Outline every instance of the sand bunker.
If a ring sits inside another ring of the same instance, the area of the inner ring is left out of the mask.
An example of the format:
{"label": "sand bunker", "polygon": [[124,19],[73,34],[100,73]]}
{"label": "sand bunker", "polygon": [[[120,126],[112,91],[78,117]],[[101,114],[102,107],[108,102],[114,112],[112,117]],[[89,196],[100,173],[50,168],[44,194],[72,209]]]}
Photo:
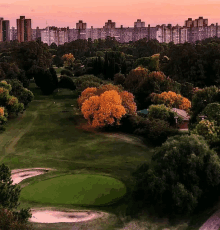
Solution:
{"label": "sand bunker", "polygon": [[82,222],[91,220],[99,218],[103,216],[105,214],[101,212],[89,211],[76,211],[67,212],[63,211],[43,210],[32,210],[32,217],[28,220],[32,222],[44,223],[48,223],[73,222]]}
{"label": "sand bunker", "polygon": [[11,175],[13,182],[13,184],[17,184],[21,182],[22,180],[39,175],[43,174],[51,170],[55,170],[54,169],[48,168],[28,168],[26,169],[20,169],[12,170],[11,173],[13,175]]}
{"label": "sand bunker", "polygon": [[[71,222],[82,222],[91,220],[99,218],[105,215],[109,215],[107,213],[92,211],[79,211],[73,210],[66,211],[46,210],[41,210],[31,209],[32,217],[28,220],[32,222],[43,223],[55,223],[66,222],[64,223]],[[19,169],[13,170],[11,171],[13,183],[14,184],[20,183],[24,179],[43,174],[49,171],[55,169],[47,168],[29,168],[25,169]]]}

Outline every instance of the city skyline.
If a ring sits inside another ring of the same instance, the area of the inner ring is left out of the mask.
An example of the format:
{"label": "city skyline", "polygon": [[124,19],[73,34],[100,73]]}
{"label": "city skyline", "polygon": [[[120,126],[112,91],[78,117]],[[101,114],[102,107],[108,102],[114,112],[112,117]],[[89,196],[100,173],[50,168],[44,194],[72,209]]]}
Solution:
{"label": "city skyline", "polygon": [[152,26],[163,24],[170,24],[184,26],[184,21],[188,18],[195,18],[202,16],[209,19],[209,24],[215,23],[219,21],[219,14],[220,4],[216,0],[212,0],[208,2],[203,0],[197,0],[193,1],[193,5],[189,0],[182,2],[176,2],[173,0],[159,0],[155,1],[151,0],[123,0],[119,1],[113,0],[106,2],[99,0],[90,1],[88,0],[82,0],[78,2],[74,2],[69,0],[63,0],[62,3],[57,0],[47,2],[42,0],[35,1],[31,0],[1,0],[0,7],[4,13],[0,16],[10,21],[10,26],[16,27],[16,19],[21,15],[25,15],[26,18],[32,18],[32,29],[37,27],[44,28],[48,26],[66,27],[75,28],[76,23],[81,20],[87,23],[87,28],[94,27],[103,27],[106,21],[111,20],[116,22],[116,27],[120,27],[122,25],[125,27],[132,27],[134,22],[139,19]]}

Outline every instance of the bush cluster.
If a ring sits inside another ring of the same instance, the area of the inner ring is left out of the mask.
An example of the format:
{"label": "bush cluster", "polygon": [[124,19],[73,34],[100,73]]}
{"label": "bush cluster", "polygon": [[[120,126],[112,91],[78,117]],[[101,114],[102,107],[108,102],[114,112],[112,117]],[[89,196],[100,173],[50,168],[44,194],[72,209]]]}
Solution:
{"label": "bush cluster", "polygon": [[73,75],[72,71],[71,71],[67,69],[62,69],[61,71],[61,75],[66,75],[70,77],[74,76]]}
{"label": "bush cluster", "polygon": [[61,75],[60,80],[58,84],[58,88],[66,88],[71,90],[75,90],[76,88],[76,87],[73,81],[70,77],[66,76],[62,76]]}
{"label": "bush cluster", "polygon": [[179,214],[184,215],[193,213],[200,203],[209,203],[213,197],[218,198],[220,179],[220,160],[215,151],[209,149],[209,147],[202,137],[197,135],[183,135],[181,136],[170,137],[161,147],[156,149],[152,158],[154,162],[152,167],[146,164],[143,164],[134,171],[133,175],[136,182],[133,193],[134,200],[143,202],[142,203],[144,209],[151,203],[162,212],[160,213],[174,215]]}

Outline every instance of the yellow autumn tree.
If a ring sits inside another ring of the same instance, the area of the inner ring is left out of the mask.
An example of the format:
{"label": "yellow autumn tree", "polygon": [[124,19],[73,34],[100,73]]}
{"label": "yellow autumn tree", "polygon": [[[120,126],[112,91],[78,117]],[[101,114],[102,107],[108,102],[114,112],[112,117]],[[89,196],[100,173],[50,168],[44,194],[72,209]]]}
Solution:
{"label": "yellow autumn tree", "polygon": [[191,108],[191,102],[186,98],[179,94],[175,94],[177,93],[171,91],[167,92],[164,92],[160,94],[152,93],[151,95],[151,99],[154,104],[163,104],[169,107],[173,107],[181,109],[187,111]]}
{"label": "yellow autumn tree", "polygon": [[73,67],[73,62],[74,64],[75,59],[73,55],[74,54],[68,53],[70,54],[64,54],[62,57],[62,58],[64,62],[64,66],[69,67]]}
{"label": "yellow autumn tree", "polygon": [[136,115],[137,107],[135,101],[134,103],[134,98],[133,94],[126,91],[123,91],[119,93],[120,96],[122,100],[122,105],[123,105],[125,109],[127,114]]}
{"label": "yellow autumn tree", "polygon": [[123,105],[125,109],[127,114],[137,115],[136,114],[137,107],[136,105],[133,94],[126,91],[123,91],[123,88],[119,86],[117,86],[110,84],[106,84],[108,85],[101,85],[101,86],[97,88],[95,87],[91,87],[84,90],[81,94],[77,101],[80,108],[82,107],[82,104],[92,96],[99,96],[105,92],[109,91],[114,90],[119,94],[122,100],[122,107]]}
{"label": "yellow autumn tree", "polygon": [[84,101],[88,99],[92,96],[96,96],[97,94],[97,88],[95,87],[89,87],[85,89],[81,94],[81,95],[77,100],[77,102],[80,108],[81,108],[82,105]]}
{"label": "yellow autumn tree", "polygon": [[96,128],[99,127],[103,127],[107,125],[120,124],[120,118],[127,113],[123,105],[122,107],[122,100],[120,96],[117,91],[113,90],[109,90],[111,91],[106,91],[99,96],[91,96],[89,99],[85,100],[82,106],[81,110],[84,116],[88,121],[90,125]]}

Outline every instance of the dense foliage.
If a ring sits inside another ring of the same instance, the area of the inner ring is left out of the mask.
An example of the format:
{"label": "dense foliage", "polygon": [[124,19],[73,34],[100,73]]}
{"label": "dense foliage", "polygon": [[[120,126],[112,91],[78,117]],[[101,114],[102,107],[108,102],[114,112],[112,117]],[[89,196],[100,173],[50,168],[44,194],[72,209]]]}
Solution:
{"label": "dense foliage", "polygon": [[[102,118],[104,116],[102,115],[109,116],[110,116],[109,113],[115,117],[117,121],[124,115],[127,113],[127,114],[131,114],[136,115],[136,109],[137,109],[136,105],[134,101],[134,96],[130,93],[126,91],[123,91],[122,87],[117,86],[110,84],[107,85],[102,85],[98,88],[94,87],[88,88],[83,91],[78,99],[78,104],[81,109],[83,114],[86,119],[88,120],[89,116],[84,114],[87,113],[85,112],[90,113],[90,116],[89,123],[91,124],[92,123],[94,127],[103,127],[106,125],[120,124],[118,123],[120,122],[114,122],[112,119],[111,122],[109,122],[103,123],[99,125],[94,125],[99,123],[97,123],[97,122],[93,124],[90,119],[96,119],[97,121],[99,114]],[[113,115],[117,109],[117,111],[120,110],[120,115]],[[89,108],[88,108],[89,104],[91,107],[94,103],[94,108],[90,108],[92,110],[88,112]],[[106,92],[110,92],[109,97],[107,96],[104,97],[103,95],[107,95]],[[108,106],[109,108],[108,113],[106,110]],[[97,114],[96,117],[94,114],[96,110]],[[118,106],[116,110],[115,109],[116,104]],[[105,104],[104,100],[106,100]],[[104,107],[105,105],[106,109]]]}
{"label": "dense foliage", "polygon": [[122,105],[122,101],[120,95],[115,90],[111,90],[105,92],[99,96],[92,96],[82,104],[82,106],[81,110],[84,116],[89,122],[93,127],[103,127],[106,125],[113,125],[115,122],[118,126],[120,124],[119,122],[122,116],[126,114],[126,110],[125,109]]}
{"label": "dense foliage", "polygon": [[181,94],[177,94],[174,92],[170,91],[168,92],[164,92],[160,94],[153,93],[151,94],[152,100],[153,103],[158,104],[163,104],[169,107],[174,108],[178,108],[187,111],[191,108],[191,102],[186,98],[180,95]]}
{"label": "dense foliage", "polygon": [[13,229],[18,230],[32,229],[27,223],[29,217],[31,217],[30,209],[21,209],[20,211],[16,211],[16,210],[19,205],[19,198],[21,190],[20,186],[15,184],[15,185],[12,184],[13,182],[11,178],[11,171],[6,165],[2,164],[0,166],[0,217],[1,215],[0,222],[0,229],[9,230]]}
{"label": "dense foliage", "polygon": [[[197,135],[185,135],[181,136],[170,137],[162,146],[157,148],[152,158],[154,162],[153,166],[151,167],[145,164],[138,168],[133,174],[136,181],[136,185],[132,196],[137,200],[141,200],[143,202],[143,206],[146,207],[150,201],[160,208],[163,213],[178,214],[185,214],[193,212],[200,202],[209,202],[214,196],[218,196],[217,188],[220,183],[220,160],[216,153],[212,150],[210,150],[203,138]],[[212,194],[212,198],[208,195]]]}
{"label": "dense foliage", "polygon": [[71,90],[75,90],[76,88],[75,84],[71,78],[67,76],[61,76],[58,84],[58,88],[67,88]]}

